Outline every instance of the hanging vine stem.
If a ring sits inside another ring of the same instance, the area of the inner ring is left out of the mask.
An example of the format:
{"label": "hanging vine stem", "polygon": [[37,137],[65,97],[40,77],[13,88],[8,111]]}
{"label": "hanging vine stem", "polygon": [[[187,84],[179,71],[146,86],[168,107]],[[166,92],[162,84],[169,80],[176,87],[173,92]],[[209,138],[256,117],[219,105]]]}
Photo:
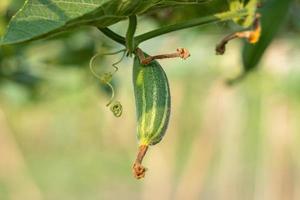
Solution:
{"label": "hanging vine stem", "polygon": [[130,57],[135,50],[135,43],[134,36],[136,31],[137,25],[137,19],[136,15],[132,15],[130,16],[129,17],[129,23],[128,28],[126,34],[126,46],[128,53],[128,54]]}
{"label": "hanging vine stem", "polygon": [[[208,24],[226,21],[236,18],[240,18],[248,16],[250,14],[248,10],[246,9],[239,9],[241,10],[223,12],[212,15],[211,15],[204,17],[192,19],[182,22],[177,23],[170,25],[165,26],[142,34],[134,37],[134,49],[135,49],[143,42],[159,36],[162,35],[172,32],[180,30],[197,26],[200,26]],[[126,38],[118,34],[106,27],[106,28],[97,28],[105,35],[116,42],[126,47]]]}
{"label": "hanging vine stem", "polygon": [[[110,82],[111,81],[114,74],[118,71],[118,67],[117,66],[124,58],[126,53],[126,49],[123,49],[118,51],[110,53],[98,53],[93,56],[90,60],[89,66],[90,68],[90,70],[95,77],[101,81],[101,83],[106,84],[110,88],[112,95],[111,93],[111,97],[109,101],[106,105],[108,107],[110,107],[110,109],[114,115],[114,116],[119,117],[122,115],[122,111],[123,111],[121,103],[118,101],[114,101],[115,96],[115,92],[114,88]],[[101,75],[97,74],[93,66],[94,66],[94,62],[97,57],[103,55],[114,55],[120,53],[123,52],[122,57],[116,62],[111,65],[114,67],[114,71],[112,72],[108,72],[104,73]]]}
{"label": "hanging vine stem", "polygon": [[145,33],[137,36],[135,38],[135,44],[137,48],[140,43],[141,43],[148,40],[167,33],[197,26],[200,26],[212,23],[220,22],[230,20],[236,18],[241,18],[246,16],[249,15],[247,9],[240,9],[242,10],[234,11],[224,12],[204,17],[192,19],[174,24],[165,26]]}

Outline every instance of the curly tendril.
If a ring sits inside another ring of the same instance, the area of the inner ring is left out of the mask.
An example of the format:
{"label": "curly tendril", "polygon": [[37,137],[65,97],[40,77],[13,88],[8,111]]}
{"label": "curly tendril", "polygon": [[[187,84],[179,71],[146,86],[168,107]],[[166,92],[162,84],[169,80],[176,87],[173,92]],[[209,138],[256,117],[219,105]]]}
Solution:
{"label": "curly tendril", "polygon": [[110,106],[110,108],[111,112],[115,115],[113,116],[120,117],[122,115],[123,109],[121,103],[119,101],[114,101]]}
{"label": "curly tendril", "polygon": [[[113,113],[115,117],[119,117],[122,115],[123,107],[122,109],[122,104],[118,101],[116,101],[114,100],[115,96],[115,92],[114,88],[111,83],[110,83],[114,74],[118,71],[118,67],[117,66],[124,58],[126,54],[126,49],[123,49],[118,51],[110,53],[98,53],[93,56],[90,60],[89,66],[92,73],[96,78],[100,80],[102,84],[106,84],[111,90],[111,97],[109,101],[106,105],[106,106],[110,108],[111,112]],[[116,62],[112,64],[112,66],[114,69],[114,71],[112,72],[108,72],[100,74],[97,74],[93,67],[95,59],[99,56],[106,55],[114,55],[120,53],[123,52],[122,57]]]}

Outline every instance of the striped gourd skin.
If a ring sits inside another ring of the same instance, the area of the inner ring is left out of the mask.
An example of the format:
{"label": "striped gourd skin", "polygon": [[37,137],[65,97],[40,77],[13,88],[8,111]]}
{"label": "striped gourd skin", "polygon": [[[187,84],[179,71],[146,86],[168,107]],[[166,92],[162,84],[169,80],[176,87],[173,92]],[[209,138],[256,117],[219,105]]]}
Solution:
{"label": "striped gourd skin", "polygon": [[168,125],[170,114],[170,93],[168,80],[166,75],[163,69],[158,62],[154,60],[150,64],[146,65],[142,65],[137,55],[134,60],[133,73],[133,81],[135,98],[137,113],[137,122],[138,120],[137,134],[140,145],[154,145],[159,142],[160,142],[166,131]]}

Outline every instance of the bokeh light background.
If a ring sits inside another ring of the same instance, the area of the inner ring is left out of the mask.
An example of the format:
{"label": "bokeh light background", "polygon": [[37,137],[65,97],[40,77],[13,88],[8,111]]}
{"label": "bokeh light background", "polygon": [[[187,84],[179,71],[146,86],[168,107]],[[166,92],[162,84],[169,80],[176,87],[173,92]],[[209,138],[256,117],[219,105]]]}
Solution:
{"label": "bokeh light background", "polygon": [[[121,48],[92,28],[85,28],[50,39],[1,49],[0,66],[2,74],[11,74],[21,69],[39,79],[34,81],[24,75],[10,77],[2,76],[0,83],[0,200],[108,200],[112,199],[147,200],[187,199],[192,200],[300,200],[300,45],[299,30],[283,30],[269,48],[260,64],[260,69],[252,73],[242,82],[232,87],[225,84],[226,79],[237,76],[241,69],[240,51],[242,43],[238,41],[230,43],[225,56],[216,56],[214,52],[215,45],[228,31],[223,23],[200,28],[191,29],[169,34],[149,41],[142,45],[142,49],[152,54],[173,52],[177,47],[187,47],[193,55],[186,61],[176,59],[160,61],[168,76],[171,88],[172,102],[172,112],[168,130],[162,142],[150,149],[144,162],[148,169],[145,180],[135,180],[132,175],[131,168],[136,155],[137,146],[135,112],[133,90],[131,79],[132,59],[127,57],[119,66],[119,71],[114,78],[117,99],[122,102],[124,109],[123,115],[116,119],[105,106],[109,98],[109,92],[92,76],[88,66],[89,58],[96,52],[109,52]],[[15,11],[24,2],[16,1],[0,0],[1,34],[5,29],[7,10]],[[110,69],[110,65],[121,56],[117,55],[98,58],[96,66],[101,70]],[[158,26],[152,19],[142,17],[138,32],[143,32]],[[125,31],[126,21],[112,27],[118,31]],[[28,80],[36,84],[18,84],[17,78]],[[295,2],[294,9],[299,8],[299,4]]]}

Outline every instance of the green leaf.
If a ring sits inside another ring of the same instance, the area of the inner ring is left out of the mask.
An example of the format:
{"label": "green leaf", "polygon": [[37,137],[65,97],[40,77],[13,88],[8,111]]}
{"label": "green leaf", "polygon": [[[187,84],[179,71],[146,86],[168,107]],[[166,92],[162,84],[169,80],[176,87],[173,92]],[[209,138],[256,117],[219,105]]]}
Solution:
{"label": "green leaf", "polygon": [[149,0],[145,1],[137,0],[27,0],[24,5],[11,20],[8,27],[5,35],[3,36],[1,44],[3,45],[12,44],[33,40],[50,36],[69,29],[84,25],[95,25],[101,28],[106,27],[127,18],[126,17],[133,14],[141,14],[150,9],[162,6],[177,5],[203,2],[208,0],[202,0],[198,1],[192,0],[175,0],[171,1],[161,0]]}
{"label": "green leaf", "polygon": [[260,13],[262,14],[261,21],[262,28],[261,37],[257,44],[253,44],[245,43],[242,54],[243,62],[244,74],[252,70],[256,67],[259,62],[265,51],[276,35],[280,27],[284,21],[286,16],[288,12],[289,6],[292,0],[268,0],[263,7]]}
{"label": "green leaf", "polygon": [[227,0],[229,5],[230,10],[233,11],[239,10],[244,8],[248,10],[249,15],[246,17],[241,19],[241,18],[234,19],[233,21],[237,24],[244,27],[248,27],[252,25],[253,22],[255,17],[255,13],[257,8],[258,1],[256,0],[243,1],[239,0]]}

